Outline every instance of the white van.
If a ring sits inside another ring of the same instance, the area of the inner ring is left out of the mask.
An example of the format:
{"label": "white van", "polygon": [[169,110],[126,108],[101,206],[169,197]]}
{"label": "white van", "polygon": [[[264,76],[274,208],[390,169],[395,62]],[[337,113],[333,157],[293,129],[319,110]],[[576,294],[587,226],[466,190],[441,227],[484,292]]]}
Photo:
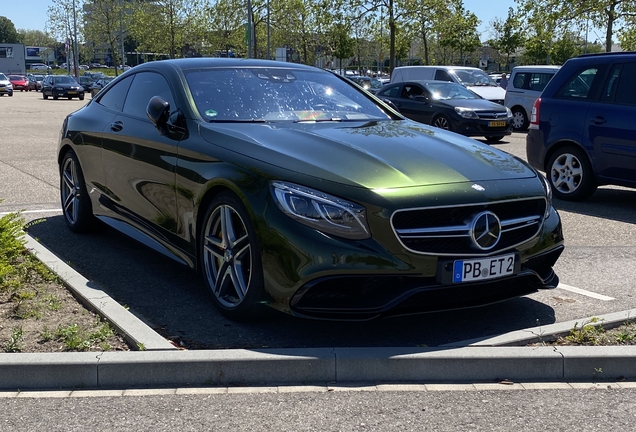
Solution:
{"label": "white van", "polygon": [[391,83],[396,82],[423,80],[437,80],[455,82],[463,85],[483,98],[503,105],[505,97],[506,91],[502,88],[490,77],[481,69],[473,67],[451,66],[403,66],[395,68],[391,76]]}
{"label": "white van", "polygon": [[529,120],[533,105],[547,84],[558,70],[561,66],[547,65],[532,65],[528,66],[518,66],[512,69],[510,76],[504,103],[506,107],[510,108],[513,114],[513,129],[517,131],[527,130],[529,124]]}

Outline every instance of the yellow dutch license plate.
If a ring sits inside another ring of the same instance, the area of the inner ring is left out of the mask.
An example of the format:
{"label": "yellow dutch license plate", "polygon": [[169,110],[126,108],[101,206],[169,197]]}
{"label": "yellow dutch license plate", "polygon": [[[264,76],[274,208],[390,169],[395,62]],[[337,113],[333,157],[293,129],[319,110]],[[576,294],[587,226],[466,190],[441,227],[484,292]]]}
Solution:
{"label": "yellow dutch license plate", "polygon": [[69,96],[71,94],[77,94],[77,92],[73,91],[68,91]]}
{"label": "yellow dutch license plate", "polygon": [[504,127],[506,126],[506,122],[504,121],[490,121],[489,124],[490,127]]}

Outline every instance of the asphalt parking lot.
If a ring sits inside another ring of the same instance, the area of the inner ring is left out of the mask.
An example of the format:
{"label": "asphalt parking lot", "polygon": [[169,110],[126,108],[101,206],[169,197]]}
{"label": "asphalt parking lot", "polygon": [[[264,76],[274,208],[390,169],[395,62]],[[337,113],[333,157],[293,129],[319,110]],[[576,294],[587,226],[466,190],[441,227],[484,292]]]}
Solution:
{"label": "asphalt parking lot", "polygon": [[[17,93],[12,98],[0,97],[2,128],[0,136],[0,212],[23,211],[26,220],[41,222],[28,227],[28,232],[45,246],[163,335],[190,348],[264,348],[347,347],[410,347],[435,346],[532,327],[636,308],[633,292],[636,271],[633,264],[636,253],[636,208],[635,191],[616,187],[603,187],[589,200],[583,203],[554,202],[563,220],[566,249],[556,266],[562,284],[559,288],[481,308],[355,323],[311,321],[273,313],[260,323],[234,323],[217,313],[208,299],[198,275],[111,230],[91,235],[74,235],[67,230],[61,217],[58,188],[59,180],[56,162],[56,148],[60,127],[65,116],[85,104],[86,100],[43,100],[39,92]],[[516,133],[494,146],[523,158],[525,154],[525,133]]]}

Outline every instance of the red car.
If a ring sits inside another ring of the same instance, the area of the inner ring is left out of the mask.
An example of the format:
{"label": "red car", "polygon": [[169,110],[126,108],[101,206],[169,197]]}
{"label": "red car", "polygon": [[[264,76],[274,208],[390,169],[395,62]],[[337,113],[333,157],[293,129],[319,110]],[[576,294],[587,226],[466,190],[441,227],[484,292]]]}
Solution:
{"label": "red car", "polygon": [[30,91],[29,86],[28,80],[25,76],[15,75],[9,75],[8,77],[11,82],[12,85],[14,90],[29,91]]}

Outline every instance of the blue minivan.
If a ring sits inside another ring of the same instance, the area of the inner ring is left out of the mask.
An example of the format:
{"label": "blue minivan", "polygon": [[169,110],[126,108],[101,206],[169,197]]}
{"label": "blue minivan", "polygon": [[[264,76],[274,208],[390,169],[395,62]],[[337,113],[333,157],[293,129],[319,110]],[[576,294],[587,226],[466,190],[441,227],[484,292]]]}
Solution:
{"label": "blue minivan", "polygon": [[586,199],[593,194],[599,185],[616,185],[636,188],[636,78],[636,52],[621,52],[584,55],[568,60],[554,76],[533,105],[526,143],[527,160],[532,166],[545,172],[555,196],[563,200],[578,201]]}

